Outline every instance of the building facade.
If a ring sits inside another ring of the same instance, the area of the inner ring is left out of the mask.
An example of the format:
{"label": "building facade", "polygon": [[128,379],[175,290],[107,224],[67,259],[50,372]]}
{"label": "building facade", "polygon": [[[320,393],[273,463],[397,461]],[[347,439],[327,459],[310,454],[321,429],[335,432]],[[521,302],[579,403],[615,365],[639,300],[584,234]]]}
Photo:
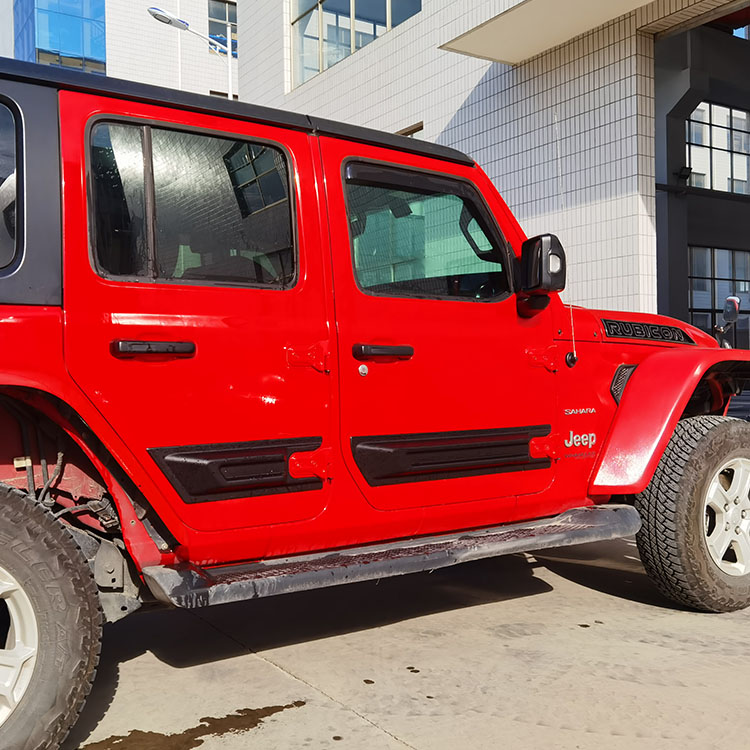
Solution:
{"label": "building facade", "polygon": [[186,21],[197,34],[177,30],[155,20],[148,12],[151,3],[126,0],[10,0],[0,0],[0,12],[3,18],[12,18],[12,23],[4,26],[12,29],[13,43],[10,51],[17,59],[70,68],[200,93],[227,96],[229,85],[226,55],[210,50],[206,37],[226,45],[228,36],[232,39],[232,91],[237,94],[237,4],[226,0],[164,0],[159,7]]}
{"label": "building facade", "polygon": [[[690,300],[688,239],[662,236],[680,219],[657,209],[657,203],[680,201],[685,190],[714,195],[715,189],[684,184],[674,163],[688,167],[685,135],[689,116],[702,101],[738,107],[738,101],[723,100],[723,91],[704,91],[696,101],[670,113],[678,130],[671,132],[669,165],[656,151],[667,146],[656,117],[667,118],[656,98],[656,56],[661,44],[667,57],[667,44],[748,4],[721,0],[607,0],[577,0],[480,0],[470,3],[436,0],[410,1],[398,24],[392,22],[397,0],[283,0],[257,0],[251,13],[239,18],[239,34],[246,52],[240,61],[240,90],[242,99],[428,139],[469,152],[488,173],[529,235],[550,231],[559,235],[569,255],[567,301],[608,308],[667,312],[703,325],[709,319],[695,314]],[[749,44],[729,30],[707,29],[736,45]],[[702,239],[705,247],[721,249],[726,238]],[[365,44],[356,40],[370,22],[374,32]],[[731,201],[745,200],[740,193],[731,193]]]}
{"label": "building facade", "polygon": [[182,32],[154,20],[147,12],[148,7],[155,4],[189,23],[190,27],[204,36],[211,36],[226,44],[226,22],[230,23],[234,56],[232,63],[233,95],[237,95],[238,77],[237,64],[241,50],[237,43],[237,3],[220,0],[163,0],[134,3],[130,0],[106,0],[107,42],[107,75],[199,93],[226,96],[228,87],[226,57],[209,50],[207,42],[188,32]]}
{"label": "building facade", "polygon": [[[743,311],[750,311],[750,81],[750,43],[747,39],[750,9],[745,9],[705,26],[655,42],[656,214],[660,309],[708,331],[721,320],[720,312],[727,295],[739,296]],[[745,314],[728,338],[732,344],[750,349],[750,328]]]}
{"label": "building facade", "polygon": [[8,21],[13,18],[13,0],[0,0],[0,57],[13,57],[14,43],[14,32],[13,23]]}
{"label": "building facade", "polygon": [[14,29],[14,54],[17,59],[62,67],[67,67],[94,73],[104,74],[106,66],[105,17],[105,0],[15,0],[13,9]]}

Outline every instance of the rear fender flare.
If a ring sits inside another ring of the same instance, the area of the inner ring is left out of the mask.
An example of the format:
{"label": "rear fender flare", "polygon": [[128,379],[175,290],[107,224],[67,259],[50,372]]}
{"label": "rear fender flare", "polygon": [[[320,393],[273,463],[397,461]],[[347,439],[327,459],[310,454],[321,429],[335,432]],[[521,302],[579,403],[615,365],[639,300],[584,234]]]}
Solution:
{"label": "rear fender flare", "polygon": [[92,463],[111,495],[119,516],[126,549],[139,570],[148,565],[163,563],[175,560],[173,550],[177,543],[161,520],[156,515],[143,495],[124,469],[75,409],[64,400],[49,392],[33,388],[2,385],[0,391],[9,397],[34,409],[52,421],[74,441]]}
{"label": "rear fender flare", "polygon": [[660,351],[649,356],[639,364],[627,384],[601,452],[593,471],[588,494],[593,497],[617,494],[636,494],[646,488],[689,401],[703,379],[717,372],[725,376],[742,380],[750,379],[750,352],[741,350],[681,348]]}

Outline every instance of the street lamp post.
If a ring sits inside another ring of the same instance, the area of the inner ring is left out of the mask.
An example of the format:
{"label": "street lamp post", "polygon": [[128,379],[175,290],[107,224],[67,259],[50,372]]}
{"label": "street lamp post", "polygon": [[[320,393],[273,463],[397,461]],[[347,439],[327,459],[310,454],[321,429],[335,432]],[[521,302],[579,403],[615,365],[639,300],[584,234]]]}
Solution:
{"label": "street lamp post", "polygon": [[210,48],[217,48],[221,49],[226,53],[227,63],[227,80],[228,100],[233,100],[233,87],[232,64],[231,39],[230,25],[227,23],[227,45],[221,43],[191,28],[188,22],[181,19],[169,12],[156,7],[151,7],[147,10],[153,18],[160,22],[173,27],[181,31],[187,31],[208,42]]}

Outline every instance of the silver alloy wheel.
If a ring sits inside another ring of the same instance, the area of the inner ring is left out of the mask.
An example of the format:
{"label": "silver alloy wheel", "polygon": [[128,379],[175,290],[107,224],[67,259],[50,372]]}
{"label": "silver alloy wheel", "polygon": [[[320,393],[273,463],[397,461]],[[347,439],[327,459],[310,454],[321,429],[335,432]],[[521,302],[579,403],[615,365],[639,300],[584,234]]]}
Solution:
{"label": "silver alloy wheel", "polygon": [[0,567],[0,598],[7,607],[9,618],[9,627],[4,648],[0,649],[0,726],[4,724],[27,690],[32,676],[38,653],[39,632],[36,617],[30,599],[16,579],[4,568]]}
{"label": "silver alloy wheel", "polygon": [[750,458],[733,458],[721,466],[710,482],[704,502],[704,530],[708,551],[714,563],[726,574],[733,576],[742,576],[750,572]]}

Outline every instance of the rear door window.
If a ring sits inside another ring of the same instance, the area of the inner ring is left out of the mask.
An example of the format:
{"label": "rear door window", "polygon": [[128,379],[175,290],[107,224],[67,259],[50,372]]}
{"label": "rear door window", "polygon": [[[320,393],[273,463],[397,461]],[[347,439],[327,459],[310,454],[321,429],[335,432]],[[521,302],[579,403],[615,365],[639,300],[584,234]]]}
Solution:
{"label": "rear door window", "polygon": [[16,256],[18,242],[17,219],[17,166],[16,143],[16,128],[13,114],[7,106],[0,104],[0,268],[10,265]]}
{"label": "rear door window", "polygon": [[97,268],[106,276],[182,281],[198,284],[243,284],[286,289],[295,283],[296,266],[287,160],[282,150],[266,143],[139,125],[103,122],[94,126],[91,138],[91,166],[94,188],[94,251]]}

